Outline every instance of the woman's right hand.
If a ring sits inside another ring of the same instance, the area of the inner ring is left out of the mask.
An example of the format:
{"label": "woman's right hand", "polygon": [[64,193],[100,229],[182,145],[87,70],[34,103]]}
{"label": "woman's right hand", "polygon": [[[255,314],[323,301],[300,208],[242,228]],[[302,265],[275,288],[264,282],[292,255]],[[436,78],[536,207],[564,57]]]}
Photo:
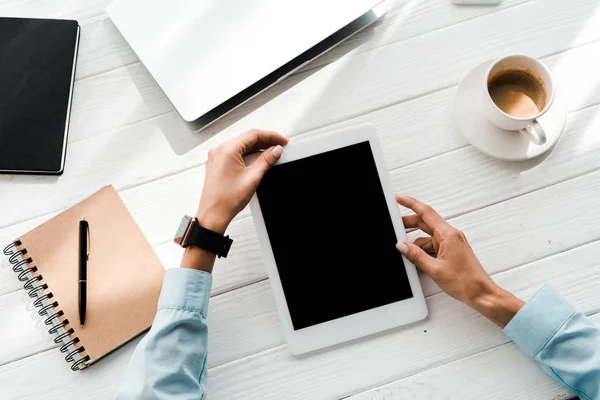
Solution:
{"label": "woman's right hand", "polygon": [[491,278],[480,263],[463,233],[449,224],[431,207],[411,197],[396,195],[397,202],[403,206],[412,209],[416,214],[403,217],[403,222],[406,229],[417,228],[431,236],[419,238],[413,243],[406,241],[397,243],[398,250],[421,270],[431,277],[442,290],[454,298],[466,304],[479,312],[503,328],[520,309],[524,303],[513,295],[498,286]]}

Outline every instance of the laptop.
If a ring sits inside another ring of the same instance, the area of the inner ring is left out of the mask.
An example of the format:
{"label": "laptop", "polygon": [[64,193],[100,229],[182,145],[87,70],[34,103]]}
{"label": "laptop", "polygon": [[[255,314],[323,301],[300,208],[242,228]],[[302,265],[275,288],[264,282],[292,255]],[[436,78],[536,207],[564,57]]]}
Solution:
{"label": "laptop", "polygon": [[107,6],[108,15],[180,115],[185,121],[192,122],[201,130],[312,60],[373,23],[387,11],[386,0],[191,0],[117,0]]}

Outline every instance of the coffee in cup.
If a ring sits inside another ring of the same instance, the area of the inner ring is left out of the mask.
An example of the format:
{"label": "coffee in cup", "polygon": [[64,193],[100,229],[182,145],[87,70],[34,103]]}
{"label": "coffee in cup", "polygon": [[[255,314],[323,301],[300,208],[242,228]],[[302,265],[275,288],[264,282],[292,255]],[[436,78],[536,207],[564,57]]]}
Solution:
{"label": "coffee in cup", "polygon": [[547,139],[543,127],[538,119],[547,112],[554,100],[555,94],[555,87],[551,72],[540,60],[524,55],[511,55],[497,60],[490,66],[486,74],[482,92],[483,96],[482,102],[483,112],[489,121],[500,128],[506,130],[519,132],[535,145],[544,145]]}
{"label": "coffee in cup", "polygon": [[515,117],[523,118],[532,117],[540,113],[545,108],[547,96],[543,82],[533,72],[528,69],[507,69],[498,72],[494,75],[488,78],[488,91],[494,103],[505,113]]}

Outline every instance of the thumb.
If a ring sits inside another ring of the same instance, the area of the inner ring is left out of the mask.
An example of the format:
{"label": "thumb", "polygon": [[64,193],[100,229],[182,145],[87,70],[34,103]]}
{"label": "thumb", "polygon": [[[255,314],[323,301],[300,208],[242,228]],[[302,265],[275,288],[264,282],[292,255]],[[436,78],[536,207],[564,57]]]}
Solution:
{"label": "thumb", "polygon": [[396,248],[410,261],[416,266],[427,274],[431,275],[436,259],[432,257],[423,250],[418,246],[414,244],[407,241],[401,241],[396,244]]}
{"label": "thumb", "polygon": [[279,159],[283,152],[283,147],[280,145],[279,145],[269,148],[261,153],[254,163],[250,168],[261,178]]}

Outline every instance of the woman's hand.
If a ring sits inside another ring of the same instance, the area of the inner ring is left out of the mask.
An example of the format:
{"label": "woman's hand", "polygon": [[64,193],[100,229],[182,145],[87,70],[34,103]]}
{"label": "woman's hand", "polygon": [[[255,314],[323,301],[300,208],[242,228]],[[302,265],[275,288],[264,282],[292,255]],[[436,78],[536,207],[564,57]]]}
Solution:
{"label": "woman's hand", "polygon": [[[223,234],[231,221],[248,203],[266,172],[282,156],[284,146],[288,143],[288,139],[274,132],[251,130],[214,148],[209,152],[203,189],[196,216],[200,225],[210,230]],[[197,247],[189,246],[186,250],[180,267],[195,269],[211,273],[215,259],[215,255]],[[243,155],[264,150],[253,164],[249,167],[244,164]]]}
{"label": "woman's hand", "polygon": [[[224,233],[231,220],[247,205],[257,188],[266,171],[282,156],[283,147],[288,143],[288,139],[278,133],[258,130],[251,130],[222,144],[218,147],[210,150],[206,167],[205,180],[198,210],[196,216],[203,227],[220,233]],[[265,149],[253,165],[247,168],[242,157],[246,154],[256,152]]]}
{"label": "woman's hand", "polygon": [[416,214],[403,217],[403,222],[406,229],[417,228],[431,236],[419,238],[413,243],[407,242],[399,242],[397,246],[400,252],[435,281],[442,290],[454,298],[470,306],[503,328],[518,311],[524,303],[508,292],[499,287],[491,278],[480,263],[463,233],[450,225],[434,210],[429,206],[411,197],[396,195],[396,199],[398,203],[413,210]]}

